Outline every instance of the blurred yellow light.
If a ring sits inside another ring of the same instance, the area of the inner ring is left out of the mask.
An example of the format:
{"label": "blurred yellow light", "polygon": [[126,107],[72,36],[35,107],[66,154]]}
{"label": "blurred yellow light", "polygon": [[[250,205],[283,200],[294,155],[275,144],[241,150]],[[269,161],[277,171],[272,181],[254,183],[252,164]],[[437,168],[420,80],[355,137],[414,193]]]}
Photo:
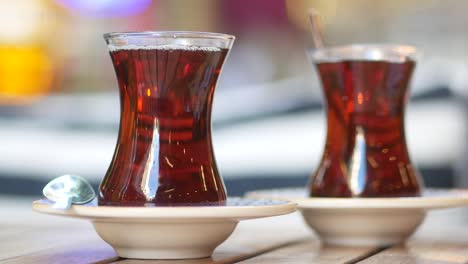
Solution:
{"label": "blurred yellow light", "polygon": [[338,3],[337,0],[286,0],[286,6],[288,17],[292,24],[296,25],[300,29],[305,31],[309,31],[310,27],[307,16],[307,12],[309,8],[314,8],[320,12],[322,25],[326,27],[328,23],[334,19],[336,15],[336,11],[338,7]]}
{"label": "blurred yellow light", "polygon": [[49,91],[52,77],[52,71],[51,62],[43,50],[37,47],[7,46],[0,46],[0,104],[15,104],[22,103],[44,94]]}

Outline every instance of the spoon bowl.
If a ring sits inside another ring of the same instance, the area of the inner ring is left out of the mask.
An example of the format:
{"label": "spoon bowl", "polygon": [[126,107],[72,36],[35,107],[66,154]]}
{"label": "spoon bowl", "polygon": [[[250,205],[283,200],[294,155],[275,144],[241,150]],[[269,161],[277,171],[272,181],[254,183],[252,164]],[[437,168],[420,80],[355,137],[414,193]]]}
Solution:
{"label": "spoon bowl", "polygon": [[71,204],[84,204],[89,202],[94,199],[95,193],[92,187],[87,180],[80,176],[74,175],[63,175],[52,180],[44,187],[43,192],[44,196],[51,201],[55,202],[54,208],[66,209],[70,208]]}

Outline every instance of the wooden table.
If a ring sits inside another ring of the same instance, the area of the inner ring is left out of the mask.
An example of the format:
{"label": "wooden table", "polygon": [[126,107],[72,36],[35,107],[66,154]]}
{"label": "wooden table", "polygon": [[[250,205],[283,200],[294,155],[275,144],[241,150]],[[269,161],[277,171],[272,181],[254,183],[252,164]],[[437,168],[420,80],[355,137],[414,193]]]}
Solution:
{"label": "wooden table", "polygon": [[271,218],[246,221],[241,222],[231,237],[217,248],[212,258],[195,260],[175,261],[162,260],[154,261],[123,259],[116,256],[113,250],[96,235],[90,223],[86,221],[42,215],[31,211],[30,207],[33,198],[0,197],[0,263],[117,263],[121,264],[172,263],[244,263],[248,264],[265,263],[376,263],[380,264],[395,263],[468,263],[468,209],[454,209],[437,211],[430,214],[422,226],[406,245],[396,245],[386,248],[364,247],[354,247],[350,248],[330,246],[322,246],[316,236],[304,224],[299,214],[294,214]]}

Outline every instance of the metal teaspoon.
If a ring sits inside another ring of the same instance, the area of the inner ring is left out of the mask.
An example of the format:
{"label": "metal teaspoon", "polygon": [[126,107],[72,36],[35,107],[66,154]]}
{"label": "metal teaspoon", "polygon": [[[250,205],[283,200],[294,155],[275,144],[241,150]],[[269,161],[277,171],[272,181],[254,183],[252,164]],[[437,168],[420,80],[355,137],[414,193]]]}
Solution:
{"label": "metal teaspoon", "polygon": [[72,204],[83,204],[89,202],[94,199],[95,193],[92,187],[87,180],[80,176],[74,175],[64,175],[56,178],[51,181],[44,187],[43,192],[44,196],[55,203],[52,207],[65,210],[70,208]]}

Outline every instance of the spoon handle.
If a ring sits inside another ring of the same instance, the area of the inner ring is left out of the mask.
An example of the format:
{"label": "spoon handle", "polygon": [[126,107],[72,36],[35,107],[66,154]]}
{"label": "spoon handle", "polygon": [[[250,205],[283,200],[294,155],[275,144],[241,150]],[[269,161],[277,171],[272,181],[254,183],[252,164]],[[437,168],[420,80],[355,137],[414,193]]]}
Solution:
{"label": "spoon handle", "polygon": [[65,210],[70,209],[72,202],[72,197],[67,197],[56,201],[53,206],[53,208],[58,209],[60,209]]}

